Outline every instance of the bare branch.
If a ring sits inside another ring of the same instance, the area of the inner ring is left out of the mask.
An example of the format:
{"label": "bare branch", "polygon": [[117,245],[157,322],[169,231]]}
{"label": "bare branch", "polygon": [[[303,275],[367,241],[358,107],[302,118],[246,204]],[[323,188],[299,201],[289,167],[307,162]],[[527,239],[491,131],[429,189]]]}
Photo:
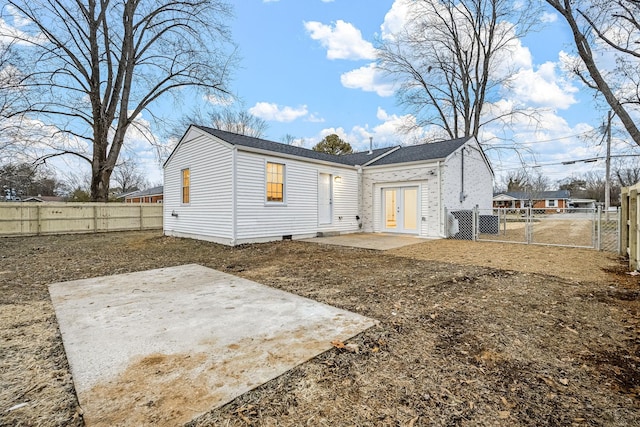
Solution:
{"label": "bare branch", "polygon": [[13,111],[14,115],[27,114],[51,126],[56,126],[70,138],[83,138],[92,142],[90,156],[65,148],[54,154],[46,154],[43,159],[61,155],[74,154],[91,162],[91,191],[93,200],[106,200],[111,176],[124,145],[128,128],[155,103],[168,94],[178,95],[185,87],[208,93],[227,93],[226,86],[230,71],[235,65],[235,55],[226,23],[231,13],[231,7],[223,0],[169,0],[160,2],[143,0],[7,0],[10,5],[30,22],[15,31],[8,26],[0,29],[0,37],[10,38],[21,44],[31,60],[20,83],[21,90],[31,92],[31,97],[22,98],[20,107]]}

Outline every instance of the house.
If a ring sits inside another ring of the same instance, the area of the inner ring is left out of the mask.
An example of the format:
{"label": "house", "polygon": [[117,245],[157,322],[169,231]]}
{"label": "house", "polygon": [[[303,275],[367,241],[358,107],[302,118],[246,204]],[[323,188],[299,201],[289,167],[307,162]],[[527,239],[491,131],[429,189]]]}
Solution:
{"label": "house", "polygon": [[27,198],[22,200],[24,202],[41,202],[39,203],[46,202],[63,202],[64,198],[57,196],[43,196],[40,195],[36,196],[31,196]]}
{"label": "house", "polygon": [[124,203],[163,203],[163,186],[158,186],[149,189],[137,191],[130,193],[124,195]]}
{"label": "house", "polygon": [[569,207],[570,193],[568,190],[558,190],[554,191],[541,191],[537,192],[511,191],[493,194],[493,208],[522,209],[530,207],[536,210],[541,210],[546,213],[563,212]]}
{"label": "house", "polygon": [[403,233],[428,238],[446,237],[447,211],[469,209],[475,206],[490,210],[492,203],[493,170],[476,139],[471,137],[435,143],[403,147],[398,146],[339,156],[201,126],[191,125],[164,165],[164,234],[173,236],[197,238],[230,245],[254,242],[304,238],[342,233],[369,232]]}

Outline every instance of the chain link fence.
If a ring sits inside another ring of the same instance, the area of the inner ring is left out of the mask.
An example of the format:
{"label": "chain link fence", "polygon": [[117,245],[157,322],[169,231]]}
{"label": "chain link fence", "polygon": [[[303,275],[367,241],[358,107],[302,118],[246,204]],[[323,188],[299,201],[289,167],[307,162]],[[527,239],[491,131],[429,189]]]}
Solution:
{"label": "chain link fence", "polygon": [[449,239],[474,240],[563,246],[587,248],[616,252],[619,246],[619,212],[603,212],[599,209],[535,209],[531,208],[515,209],[502,208],[476,209],[470,210],[455,210],[447,211],[447,231]]}

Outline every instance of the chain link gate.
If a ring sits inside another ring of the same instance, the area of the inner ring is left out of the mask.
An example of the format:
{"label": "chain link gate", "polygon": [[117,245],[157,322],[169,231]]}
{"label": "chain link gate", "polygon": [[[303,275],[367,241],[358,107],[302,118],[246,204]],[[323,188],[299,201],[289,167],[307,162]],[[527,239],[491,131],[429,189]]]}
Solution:
{"label": "chain link gate", "polygon": [[522,209],[499,208],[446,211],[448,237],[452,239],[490,241],[509,243],[518,243],[588,248],[616,252],[619,245],[619,211],[603,213],[600,209],[544,209],[527,207]]}

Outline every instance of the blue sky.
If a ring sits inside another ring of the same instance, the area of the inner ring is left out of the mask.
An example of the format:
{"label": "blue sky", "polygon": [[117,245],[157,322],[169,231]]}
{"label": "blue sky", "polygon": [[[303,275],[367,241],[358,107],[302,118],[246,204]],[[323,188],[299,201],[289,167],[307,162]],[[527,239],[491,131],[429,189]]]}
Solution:
{"label": "blue sky", "polygon": [[[412,117],[396,104],[392,84],[373,68],[376,39],[402,25],[407,0],[233,0],[234,17],[229,23],[233,39],[239,49],[240,62],[230,86],[238,100],[231,108],[244,108],[268,123],[265,138],[281,142],[286,134],[296,137],[296,144],[310,148],[328,134],[336,133],[358,150],[367,149],[371,136],[376,147],[408,143],[413,139],[397,131],[401,121]],[[573,49],[571,34],[556,14],[549,10],[540,16],[541,29],[513,45],[512,64],[518,71],[511,87],[501,91],[502,98],[493,105],[498,109],[514,103],[538,111],[542,118],[537,127],[521,121],[511,129],[515,140],[530,150],[520,153],[529,166],[542,165],[539,170],[553,183],[572,174],[604,170],[604,161],[564,166],[560,162],[604,156],[604,147],[579,137],[599,127],[607,111],[597,108],[591,91],[586,90],[579,81],[562,70]],[[127,153],[136,157],[147,175],[150,184],[161,184],[162,172],[156,151],[138,131],[132,129],[127,135],[129,146]],[[514,152],[489,150],[489,154],[499,184],[504,173],[521,167],[520,159]],[[638,153],[638,148],[615,137],[613,153]],[[489,141],[500,129],[487,128],[479,138],[481,143]],[[187,114],[193,106],[187,101],[180,105]],[[68,158],[62,168],[78,169]]]}
{"label": "blue sky", "polygon": [[[299,144],[310,147],[329,133],[336,133],[360,150],[367,148],[370,135],[376,146],[403,144],[409,139],[397,131],[399,119],[407,114],[397,103],[389,86],[372,68],[375,41],[397,21],[402,0],[333,0],[244,0],[235,4],[235,19],[231,25],[234,40],[240,48],[241,65],[236,73],[232,86],[245,108],[269,123],[265,138],[278,141],[288,134],[300,139]],[[559,163],[563,161],[596,157],[604,154],[604,149],[577,137],[599,126],[605,113],[596,109],[591,92],[584,89],[579,82],[562,71],[561,52],[572,52],[572,34],[551,10],[541,16],[542,29],[527,36],[520,44],[515,55],[520,71],[514,87],[505,97],[505,101],[516,99],[530,107],[544,109],[542,123],[537,127],[520,125],[515,130],[517,140],[531,149],[531,153],[524,153],[529,165]],[[540,169],[552,182],[575,173],[604,169],[604,162],[600,162],[570,166],[544,166]],[[499,179],[508,170],[521,167],[513,152],[489,153]]]}

